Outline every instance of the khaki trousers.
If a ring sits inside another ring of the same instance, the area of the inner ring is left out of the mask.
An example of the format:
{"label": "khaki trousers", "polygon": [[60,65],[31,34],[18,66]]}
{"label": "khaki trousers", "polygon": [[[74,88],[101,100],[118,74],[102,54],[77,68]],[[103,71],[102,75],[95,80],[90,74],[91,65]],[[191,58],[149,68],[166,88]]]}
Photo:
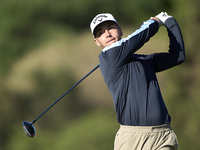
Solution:
{"label": "khaki trousers", "polygon": [[171,124],[166,124],[168,125],[154,126],[128,126],[120,125],[120,128],[116,135],[115,140],[114,146],[114,150],[177,150],[178,148],[178,143],[177,138],[175,134],[170,125]]}

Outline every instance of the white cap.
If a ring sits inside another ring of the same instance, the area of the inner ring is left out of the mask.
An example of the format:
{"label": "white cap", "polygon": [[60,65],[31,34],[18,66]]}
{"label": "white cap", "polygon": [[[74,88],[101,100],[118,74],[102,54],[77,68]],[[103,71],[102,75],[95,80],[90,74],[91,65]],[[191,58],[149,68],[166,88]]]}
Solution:
{"label": "white cap", "polygon": [[93,35],[94,36],[95,36],[94,33],[96,27],[102,23],[107,21],[111,21],[115,22],[119,27],[119,25],[116,20],[111,14],[107,13],[103,13],[101,14],[97,14],[99,15],[95,16],[90,25],[91,31]]}

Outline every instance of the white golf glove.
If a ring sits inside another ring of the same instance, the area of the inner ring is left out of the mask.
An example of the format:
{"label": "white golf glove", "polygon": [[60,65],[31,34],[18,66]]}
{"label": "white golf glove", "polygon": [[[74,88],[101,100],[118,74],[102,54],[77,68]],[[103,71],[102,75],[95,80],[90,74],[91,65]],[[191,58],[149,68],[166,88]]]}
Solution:
{"label": "white golf glove", "polygon": [[156,16],[154,17],[156,17],[161,21],[162,25],[165,25],[165,21],[169,18],[173,16],[168,15],[166,12],[162,12]]}

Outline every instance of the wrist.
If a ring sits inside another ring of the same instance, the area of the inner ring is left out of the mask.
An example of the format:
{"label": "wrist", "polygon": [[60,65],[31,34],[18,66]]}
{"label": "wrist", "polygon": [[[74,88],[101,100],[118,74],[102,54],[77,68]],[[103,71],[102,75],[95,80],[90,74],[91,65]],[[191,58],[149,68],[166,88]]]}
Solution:
{"label": "wrist", "polygon": [[154,20],[158,22],[159,24],[159,28],[160,26],[164,26],[164,25],[161,20],[157,17],[151,17],[150,20]]}

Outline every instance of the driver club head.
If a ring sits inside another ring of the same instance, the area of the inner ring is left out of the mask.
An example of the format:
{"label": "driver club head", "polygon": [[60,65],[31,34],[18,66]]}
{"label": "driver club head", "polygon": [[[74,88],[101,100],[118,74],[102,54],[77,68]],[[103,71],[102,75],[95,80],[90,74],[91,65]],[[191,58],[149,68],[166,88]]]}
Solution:
{"label": "driver club head", "polygon": [[22,123],[25,134],[29,137],[35,137],[36,132],[35,128],[32,124],[32,123],[25,121],[23,122]]}

